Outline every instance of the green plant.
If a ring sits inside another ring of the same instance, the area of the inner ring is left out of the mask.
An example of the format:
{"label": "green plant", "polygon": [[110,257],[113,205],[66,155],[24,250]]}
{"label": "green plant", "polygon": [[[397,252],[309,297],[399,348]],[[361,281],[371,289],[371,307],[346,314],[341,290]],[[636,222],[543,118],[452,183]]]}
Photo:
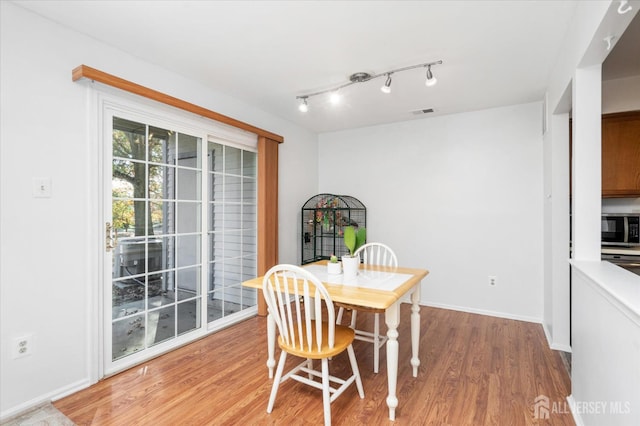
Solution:
{"label": "green plant", "polygon": [[330,263],[338,263],[338,259],[336,255],[334,254],[333,253],[330,257]]}
{"label": "green plant", "polygon": [[352,258],[355,252],[355,251],[363,245],[366,241],[366,228],[359,228],[356,232],[355,227],[349,226],[344,229],[344,241],[345,245],[349,251]]}

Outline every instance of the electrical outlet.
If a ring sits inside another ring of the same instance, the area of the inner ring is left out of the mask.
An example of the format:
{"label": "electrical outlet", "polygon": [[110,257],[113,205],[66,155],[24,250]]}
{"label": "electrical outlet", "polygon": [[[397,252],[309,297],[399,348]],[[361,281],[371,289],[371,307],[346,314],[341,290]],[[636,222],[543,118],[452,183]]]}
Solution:
{"label": "electrical outlet", "polygon": [[32,334],[13,339],[13,358],[20,358],[29,355],[33,353],[33,338]]}
{"label": "electrical outlet", "polygon": [[488,281],[490,286],[496,286],[497,284],[497,277],[495,276],[488,276]]}

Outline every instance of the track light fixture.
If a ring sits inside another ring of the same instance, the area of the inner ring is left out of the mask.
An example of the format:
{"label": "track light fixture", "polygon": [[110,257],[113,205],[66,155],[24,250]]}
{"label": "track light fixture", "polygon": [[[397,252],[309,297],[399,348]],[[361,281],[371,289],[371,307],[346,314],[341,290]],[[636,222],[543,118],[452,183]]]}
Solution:
{"label": "track light fixture", "polygon": [[431,65],[428,65],[427,70],[426,76],[426,80],[425,85],[429,87],[430,87],[434,86],[437,82],[437,80],[433,75],[432,71],[431,70]]}
{"label": "track light fixture", "polygon": [[387,77],[385,84],[381,87],[381,91],[386,94],[392,93],[391,92],[391,84],[392,80],[391,77],[391,73],[389,73],[388,72]]}
{"label": "track light fixture", "polygon": [[420,64],[383,72],[378,74],[371,74],[364,72],[353,73],[349,78],[349,82],[347,82],[332,88],[304,95],[296,96],[296,99],[300,99],[299,111],[304,112],[308,112],[308,104],[307,100],[312,97],[328,93],[332,93],[330,99],[332,104],[336,104],[340,102],[340,96],[338,91],[343,88],[354,84],[368,81],[379,77],[386,76],[386,83],[379,89],[384,93],[390,93],[392,80],[391,75],[394,73],[423,67],[427,67],[427,75],[426,86],[430,87],[436,84],[437,80],[434,76],[431,70],[431,66],[442,64],[442,60]]}
{"label": "track light fixture", "polygon": [[302,112],[307,112],[308,110],[308,108],[307,97],[300,97],[301,101],[299,105],[299,110]]}

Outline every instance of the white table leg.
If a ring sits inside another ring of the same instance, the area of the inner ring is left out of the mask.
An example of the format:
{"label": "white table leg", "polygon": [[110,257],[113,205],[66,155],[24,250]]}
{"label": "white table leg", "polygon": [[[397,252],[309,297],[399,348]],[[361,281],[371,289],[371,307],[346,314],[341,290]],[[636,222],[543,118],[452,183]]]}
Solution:
{"label": "white table leg", "polygon": [[419,304],[420,298],[420,289],[421,285],[419,282],[415,287],[411,297],[412,306],[411,309],[411,331],[412,353],[411,364],[413,367],[413,377],[417,377],[419,364],[420,366],[419,351],[420,325],[420,308]]}
{"label": "white table leg", "polygon": [[400,302],[398,301],[385,311],[385,319],[388,330],[387,334],[388,340],[386,344],[387,350],[388,397],[386,401],[389,408],[389,416],[390,420],[395,420],[395,410],[398,405],[398,400],[396,394],[397,382],[398,360],[399,345],[398,344],[398,333],[397,329],[399,322],[400,312]]}
{"label": "white table leg", "polygon": [[272,379],[273,378],[274,368],[276,364],[274,355],[275,351],[275,331],[276,327],[275,320],[270,312],[267,317],[267,326],[268,348],[268,355],[267,366],[269,370],[269,378]]}

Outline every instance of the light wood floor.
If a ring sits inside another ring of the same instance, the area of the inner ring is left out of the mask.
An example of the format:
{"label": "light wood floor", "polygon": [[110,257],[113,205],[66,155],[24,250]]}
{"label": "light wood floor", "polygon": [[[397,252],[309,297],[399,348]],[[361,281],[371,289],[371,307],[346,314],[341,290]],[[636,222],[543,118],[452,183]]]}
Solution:
{"label": "light wood floor", "polygon": [[[372,345],[361,342],[354,343],[365,391],[365,399],[360,400],[353,385],[331,405],[333,425],[527,425],[531,424],[574,425],[573,419],[567,411],[553,412],[553,406],[562,407],[570,391],[570,379],[559,353],[549,349],[541,325],[428,307],[421,307],[420,367],[417,379],[412,377],[410,363],[409,305],[402,305],[400,333],[400,361],[397,393],[399,400],[395,423],[388,420],[386,368],[386,353],[381,352],[380,374],[372,373]],[[267,415],[266,410],[271,384],[266,369],[266,318],[255,317],[141,365],[104,380],[93,386],[54,403],[55,407],[79,425],[302,425],[323,424],[321,392],[293,380],[281,385],[273,412]],[[549,420],[535,419],[534,401],[540,394],[549,397]],[[350,371],[345,353],[330,362],[330,373],[340,376]],[[359,315],[359,326],[371,323],[371,315]],[[298,360],[289,356],[289,364]]]}

